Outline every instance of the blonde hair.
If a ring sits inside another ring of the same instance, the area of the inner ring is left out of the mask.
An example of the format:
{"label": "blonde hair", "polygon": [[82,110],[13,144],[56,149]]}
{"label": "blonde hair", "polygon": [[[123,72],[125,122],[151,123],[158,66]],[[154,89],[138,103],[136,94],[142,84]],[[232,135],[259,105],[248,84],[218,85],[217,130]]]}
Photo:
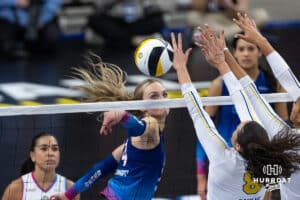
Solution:
{"label": "blonde hair", "polygon": [[[125,86],[127,75],[119,66],[109,63],[103,62],[101,58],[95,54],[91,54],[88,58],[88,63],[89,69],[77,68],[74,69],[74,74],[78,76],[82,79],[88,84],[84,85],[75,87],[85,92],[87,96],[84,100],[88,102],[113,101],[140,100],[143,100],[144,89],[149,85],[156,82],[162,83],[160,81],[153,79],[147,79],[138,84],[132,95],[128,92]],[[144,114],[140,111],[134,111],[133,113],[139,116]]]}
{"label": "blonde hair", "polygon": [[88,102],[114,101],[120,101],[133,99],[128,92],[125,86],[127,74],[117,66],[113,64],[103,62],[101,58],[94,54],[90,54],[90,56],[88,59],[88,67],[91,69],[74,68],[74,74],[78,76],[86,82],[86,85],[77,86],[76,88],[84,91],[87,96],[84,100]]}

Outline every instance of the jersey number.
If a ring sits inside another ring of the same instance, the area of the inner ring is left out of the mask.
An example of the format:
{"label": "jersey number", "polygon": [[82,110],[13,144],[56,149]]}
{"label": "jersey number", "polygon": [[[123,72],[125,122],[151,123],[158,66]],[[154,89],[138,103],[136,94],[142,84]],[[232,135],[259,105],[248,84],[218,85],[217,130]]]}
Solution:
{"label": "jersey number", "polygon": [[243,191],[247,194],[256,194],[259,190],[260,192],[261,186],[259,183],[255,182],[251,179],[251,177],[250,173],[248,173],[248,172],[244,174],[244,180],[245,184],[243,186]]}

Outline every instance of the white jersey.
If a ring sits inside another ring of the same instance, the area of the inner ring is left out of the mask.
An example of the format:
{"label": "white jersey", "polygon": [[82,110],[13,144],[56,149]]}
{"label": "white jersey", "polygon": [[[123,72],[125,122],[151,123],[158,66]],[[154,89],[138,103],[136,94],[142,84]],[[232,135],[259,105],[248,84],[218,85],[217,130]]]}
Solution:
{"label": "white jersey", "polygon": [[[299,200],[300,198],[300,171],[296,171],[298,172],[292,174],[291,177],[290,182],[283,184],[280,185],[280,190],[281,200]],[[299,130],[296,131],[300,134]]]}
{"label": "white jersey", "polygon": [[280,186],[280,190],[281,200],[299,200],[300,198],[300,173],[299,171],[297,172],[292,174],[291,177],[290,181],[289,183],[281,184]]}
{"label": "white jersey", "polygon": [[[202,103],[194,86],[191,84],[183,84],[181,89],[191,117],[193,121],[197,136],[203,147],[209,159],[208,190],[207,198],[210,200],[238,200],[242,199],[257,200],[263,199],[265,189],[259,184],[252,181],[250,174],[246,172],[245,168],[246,164],[245,161],[238,152],[228,147],[222,137],[220,136],[208,114],[204,111]],[[243,104],[244,102],[239,98],[244,98],[244,94],[240,92],[241,86],[236,79],[238,87],[233,87],[234,93],[233,91],[234,100]],[[252,120],[257,117],[248,113],[240,117],[244,120]],[[235,108],[239,109],[244,106],[239,105]]]}
{"label": "white jersey", "polygon": [[266,58],[274,74],[274,75],[280,83],[293,99],[295,101],[297,100],[300,95],[300,84],[296,77],[288,65],[278,52],[274,51],[273,52],[269,54]]}
{"label": "white jersey", "polygon": [[49,200],[49,199],[51,195],[66,191],[67,187],[67,179],[64,177],[58,174],[56,174],[56,176],[52,184],[48,188],[44,190],[37,182],[35,178],[33,173],[32,172],[22,176],[22,181],[23,187],[22,196],[21,200]]}
{"label": "white jersey", "polygon": [[[256,88],[251,79],[247,76],[240,80],[247,94],[250,98],[250,100],[254,108],[257,112],[257,114],[271,139],[274,136],[283,128],[288,125],[276,114],[272,108],[267,102],[259,93]],[[280,188],[281,192],[280,192],[282,200],[300,200],[300,171],[292,174],[290,182],[282,184],[280,184]]]}
{"label": "white jersey", "polygon": [[[285,89],[293,99],[294,101],[298,101],[297,100],[300,95],[300,86],[299,82],[296,77],[293,73],[288,65],[278,52],[274,51],[266,57],[267,60],[275,76],[280,83]],[[289,183],[281,184],[280,188],[281,192],[280,192],[282,200],[299,200],[300,198],[300,173],[299,171],[291,175],[291,180]],[[299,131],[298,129],[298,133],[300,133]]]}
{"label": "white jersey", "polygon": [[[239,80],[243,89],[247,94],[248,98],[244,99],[244,104],[239,104],[242,106],[241,109],[237,109],[238,114],[244,115],[248,110],[250,111],[252,110],[248,108],[253,108],[257,115],[261,124],[266,130],[268,134],[269,138],[273,138],[276,134],[284,128],[288,126],[274,111],[270,105],[258,91],[255,84],[249,76],[246,76]],[[300,86],[298,81],[293,74],[290,69],[283,59],[277,52],[272,52],[267,58],[268,61],[274,73],[280,82],[294,99],[297,100],[300,95]],[[282,200],[300,200],[300,172],[298,171],[291,176],[290,182],[280,184],[281,196]],[[228,88],[229,92],[233,92],[232,87],[236,87],[236,82],[227,78],[230,76],[226,76],[227,80],[226,85]],[[250,100],[250,104],[246,100]],[[231,79],[235,79],[232,76]]]}

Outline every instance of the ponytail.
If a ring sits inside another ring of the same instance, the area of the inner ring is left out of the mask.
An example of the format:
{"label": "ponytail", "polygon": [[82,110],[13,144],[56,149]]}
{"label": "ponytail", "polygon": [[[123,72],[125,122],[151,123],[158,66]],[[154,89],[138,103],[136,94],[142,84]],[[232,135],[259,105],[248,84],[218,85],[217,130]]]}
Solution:
{"label": "ponytail", "polygon": [[[289,128],[285,128],[276,135],[272,140],[265,143],[264,144],[260,143],[252,142],[248,144],[245,153],[247,161],[247,171],[251,174],[253,178],[276,178],[273,180],[277,180],[277,178],[289,178],[295,171],[299,170],[300,159],[300,155],[296,152],[300,150],[300,135],[293,130]],[[279,170],[279,173],[266,173],[266,169],[267,165],[272,167],[277,166]]]}
{"label": "ponytail", "polygon": [[87,59],[87,62],[89,69],[78,68],[74,68],[74,75],[82,79],[86,82],[86,85],[77,86],[76,88],[83,91],[87,96],[84,100],[88,102],[116,101],[131,100],[132,97],[127,90],[125,86],[127,74],[121,68],[116,65],[109,63],[104,63],[100,57],[94,54],[90,53],[90,55]]}
{"label": "ponytail", "polygon": [[35,166],[31,159],[31,158],[28,157],[23,163],[21,166],[20,173],[21,177],[23,175],[31,172],[35,170],[34,169]]}
{"label": "ponytail", "polygon": [[[125,86],[127,76],[126,72],[122,70],[119,66],[109,63],[104,63],[100,57],[92,53],[91,52],[88,58],[87,57],[87,62],[89,69],[78,68],[74,68],[74,75],[82,79],[86,82],[86,85],[77,86],[76,88],[82,91],[87,95],[84,100],[88,102],[116,101],[143,100],[144,88],[151,84],[155,82],[162,83],[158,80],[154,79],[147,79],[139,83],[136,87],[133,93],[128,92]],[[131,113],[139,117],[143,117],[144,112],[139,110],[131,111]]]}

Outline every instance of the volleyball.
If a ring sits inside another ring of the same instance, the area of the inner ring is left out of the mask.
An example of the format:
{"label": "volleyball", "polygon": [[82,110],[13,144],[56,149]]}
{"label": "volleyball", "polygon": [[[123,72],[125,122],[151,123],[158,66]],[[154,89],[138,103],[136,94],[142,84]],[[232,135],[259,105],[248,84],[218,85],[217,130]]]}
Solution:
{"label": "volleyball", "polygon": [[134,56],[135,63],[138,69],[144,74],[150,76],[157,76],[155,77],[161,76],[168,72],[172,66],[173,62],[173,50],[171,44],[166,41],[162,39],[149,38],[141,42],[137,47],[135,51]]}

